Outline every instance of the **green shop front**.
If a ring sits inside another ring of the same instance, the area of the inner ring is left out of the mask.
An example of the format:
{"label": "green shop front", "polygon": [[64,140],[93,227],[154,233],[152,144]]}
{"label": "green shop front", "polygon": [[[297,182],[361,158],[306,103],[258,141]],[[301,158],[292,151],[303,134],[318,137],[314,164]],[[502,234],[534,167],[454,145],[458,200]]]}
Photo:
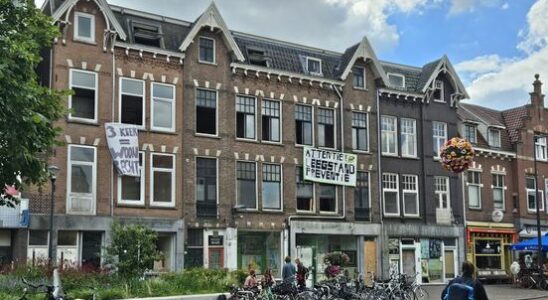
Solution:
{"label": "green shop front", "polygon": [[281,277],[282,262],[284,258],[282,256],[282,231],[245,231],[239,230],[237,240],[237,259],[238,269],[247,270],[251,268],[256,270],[257,274],[263,274],[266,269],[268,268],[272,269],[273,277]]}

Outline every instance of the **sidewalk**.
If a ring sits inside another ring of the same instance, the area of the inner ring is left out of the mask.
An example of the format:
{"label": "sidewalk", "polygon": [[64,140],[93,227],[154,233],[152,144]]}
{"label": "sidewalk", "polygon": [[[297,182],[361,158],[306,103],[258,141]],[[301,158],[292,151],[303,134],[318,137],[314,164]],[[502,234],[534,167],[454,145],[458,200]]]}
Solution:
{"label": "sidewalk", "polygon": [[[511,285],[485,285],[486,292],[490,300],[520,300],[539,299],[548,300],[548,291],[544,291],[532,289],[526,289],[516,288]],[[429,285],[423,287],[427,290],[430,296],[428,300],[437,300],[441,299],[441,293],[445,286],[443,285]]]}

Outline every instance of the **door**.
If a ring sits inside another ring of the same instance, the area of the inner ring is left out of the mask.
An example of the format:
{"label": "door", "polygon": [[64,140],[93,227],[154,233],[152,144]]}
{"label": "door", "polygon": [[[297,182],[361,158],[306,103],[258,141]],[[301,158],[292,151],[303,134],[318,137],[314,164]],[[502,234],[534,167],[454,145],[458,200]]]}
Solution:
{"label": "door", "polygon": [[413,276],[417,273],[416,265],[416,261],[415,248],[403,248],[402,251],[402,273]]}
{"label": "door", "polygon": [[308,277],[306,282],[306,286],[310,287],[313,286],[314,282],[313,278],[313,274],[312,274],[314,270],[313,259],[314,252],[312,247],[297,247],[297,256],[303,264],[303,265],[309,269],[310,273]]}
{"label": "door", "polygon": [[374,283],[371,282],[371,278],[370,274],[376,275],[377,267],[377,249],[375,241],[365,241],[364,244],[364,266],[363,270],[365,271],[364,277],[366,284],[370,285]]}
{"label": "door", "polygon": [[210,247],[208,250],[209,250],[209,268],[212,269],[222,269],[224,266],[224,248],[215,247],[215,248]]}
{"label": "door", "polygon": [[101,259],[102,237],[102,232],[84,231],[82,234],[82,267],[88,267],[92,269],[98,269],[101,264]]}
{"label": "door", "polygon": [[457,260],[456,249],[446,248],[444,251],[444,262],[445,272],[444,270],[445,280],[447,281],[456,277],[457,273]]}

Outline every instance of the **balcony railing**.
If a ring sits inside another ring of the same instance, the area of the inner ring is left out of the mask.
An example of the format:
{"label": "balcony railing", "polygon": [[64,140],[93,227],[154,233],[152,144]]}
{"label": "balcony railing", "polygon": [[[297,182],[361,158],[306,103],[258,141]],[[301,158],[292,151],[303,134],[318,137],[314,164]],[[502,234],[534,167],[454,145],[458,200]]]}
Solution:
{"label": "balcony railing", "polygon": [[217,216],[217,203],[215,202],[202,201],[198,201],[196,205],[197,215],[197,217],[201,217],[216,218]]}
{"label": "balcony railing", "polygon": [[449,208],[436,208],[436,220],[437,224],[444,225],[451,225],[453,221],[453,217],[452,210]]}
{"label": "balcony railing", "polygon": [[355,208],[355,219],[358,221],[370,221],[370,208]]}
{"label": "balcony railing", "polygon": [[0,208],[0,228],[21,228],[28,227],[29,220],[28,199],[21,199],[21,202],[13,208],[12,207],[2,206]]}

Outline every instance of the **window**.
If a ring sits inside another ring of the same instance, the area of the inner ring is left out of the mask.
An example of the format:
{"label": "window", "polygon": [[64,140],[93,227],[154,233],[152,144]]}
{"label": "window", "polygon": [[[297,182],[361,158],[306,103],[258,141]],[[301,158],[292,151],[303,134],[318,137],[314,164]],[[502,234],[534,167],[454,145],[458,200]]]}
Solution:
{"label": "window", "polygon": [[505,200],[504,193],[505,189],[504,178],[505,176],[501,174],[492,174],[492,185],[494,208],[496,209],[505,210]]}
{"label": "window", "polygon": [[335,119],[334,110],[328,109],[318,108],[318,146],[323,147],[331,148],[335,148]]}
{"label": "window", "polygon": [[217,92],[208,90],[200,89],[196,89],[196,132],[202,134],[217,135]]}
{"label": "window", "polygon": [[296,144],[301,145],[313,145],[312,122],[312,107],[303,105],[295,105],[295,111],[296,133]]}
{"label": "window", "polygon": [[145,24],[140,23],[132,21],[132,28],[134,43],[138,44],[161,48],[164,48],[163,36],[161,32],[161,27],[157,25]]}
{"label": "window", "polygon": [[196,160],[196,188],[195,192],[197,217],[217,217],[217,160],[213,158],[206,158],[198,157]]}
{"label": "window", "polygon": [[236,174],[237,180],[237,204],[243,206],[248,209],[256,209],[257,207],[256,177],[256,164],[253,162],[242,162],[238,161],[237,164]]}
{"label": "window", "polygon": [[490,128],[488,132],[488,141],[490,146],[493,147],[501,147],[501,133],[499,129],[496,129]]}
{"label": "window", "polygon": [[74,38],[75,40],[93,43],[95,42],[95,19],[94,15],[89,14],[80,12],[75,12],[75,18],[74,25],[75,23],[74,32]]}
{"label": "window", "polygon": [[396,117],[388,116],[381,116],[381,140],[382,154],[391,155],[397,155],[397,121]]}
{"label": "window", "polygon": [[319,209],[320,213],[337,213],[336,192],[336,185],[319,184],[320,195],[319,196]]}
{"label": "window", "polygon": [[440,149],[447,140],[447,124],[443,122],[432,121],[433,135],[433,152],[435,157],[439,157],[439,151]]}
{"label": "window", "polygon": [[383,198],[384,202],[384,214],[387,216],[399,216],[400,212],[399,211],[399,196],[398,175],[391,173],[383,173],[382,176]]}
{"label": "window", "polygon": [[366,221],[370,221],[370,212],[369,189],[369,172],[357,172],[356,182],[356,186],[354,190],[355,216],[356,220]]}
{"label": "window", "polygon": [[95,208],[96,170],[96,147],[69,145],[69,159],[68,157],[69,164],[68,169],[70,173],[68,177],[68,202],[67,213],[88,214],[95,214]]}
{"label": "window", "polygon": [[271,63],[271,59],[265,55],[265,51],[263,49],[251,48],[247,48],[247,52],[248,58],[249,63],[255,65],[267,67],[270,67]]}
{"label": "window", "polygon": [[401,155],[407,157],[417,157],[417,150],[416,127],[416,119],[410,119],[402,118],[400,121],[401,143]]}
{"label": "window", "polygon": [[436,176],[434,177],[435,199],[436,203],[436,207],[442,209],[447,209],[450,207],[449,184],[449,177],[440,176]]}
{"label": "window", "polygon": [[395,87],[399,87],[404,88],[405,86],[405,78],[403,75],[399,74],[388,74],[388,78],[390,85],[394,86]]}
{"label": "window", "polygon": [[144,81],[126,78],[120,78],[120,122],[126,124],[133,124],[144,128],[145,111],[144,104],[145,106],[144,89]]}
{"label": "window", "polygon": [[264,100],[262,102],[262,140],[272,142],[281,142],[281,125],[280,118],[281,116],[280,101]]}
{"label": "window", "polygon": [[203,240],[204,242],[203,233],[203,229],[190,229],[190,227],[187,231],[187,247],[186,252],[184,256],[185,262],[185,268],[204,267],[203,254]]}
{"label": "window", "polygon": [[29,230],[29,238],[28,245],[31,246],[47,246],[48,244],[48,240],[49,234],[48,236],[48,231],[44,230]]}
{"label": "window", "polygon": [[71,109],[69,116],[70,119],[76,119],[97,122],[97,73],[72,69],[70,71],[70,87],[75,93],[69,97],[69,109]]}
{"label": "window", "polygon": [[154,130],[164,131],[168,131],[172,132],[175,131],[175,89],[173,85],[162,84],[158,83],[152,83],[152,116],[151,120],[152,126],[150,127]]}
{"label": "window", "polygon": [[443,81],[439,80],[435,80],[434,83],[434,88],[433,97],[434,101],[439,102],[445,102],[444,97],[444,86]]}
{"label": "window", "polygon": [[535,147],[536,159],[539,160],[544,160],[544,161],[548,159],[547,144],[548,137],[537,137],[535,141]]}
{"label": "window", "polygon": [[256,124],[255,119],[255,103],[256,99],[254,97],[236,96],[236,134],[237,138],[251,139],[255,139]]}
{"label": "window", "polygon": [[296,166],[296,189],[297,211],[314,212],[314,184],[309,181],[305,181],[303,177],[303,166]]}
{"label": "window", "polygon": [[281,166],[273,164],[263,164],[262,169],[262,203],[263,209],[282,210],[281,201]]}
{"label": "window", "polygon": [[477,143],[476,129],[476,125],[465,124],[464,127],[464,138],[473,144]]}
{"label": "window", "polygon": [[366,85],[365,84],[365,69],[362,67],[355,67],[352,69],[353,73],[353,85],[355,88],[359,88],[364,89]]}
{"label": "window", "polygon": [[481,204],[481,189],[483,185],[481,183],[481,172],[473,171],[467,171],[467,182],[468,196],[469,208],[474,209],[480,209],[482,205]]}
{"label": "window", "polygon": [[366,113],[358,112],[352,112],[352,146],[354,150],[364,151],[368,151],[368,116]]}
{"label": "window", "polygon": [[174,155],[168,154],[151,153],[151,183],[150,181],[151,189],[150,193],[151,201],[151,205],[156,206],[175,206],[175,173],[174,164],[175,159]]}
{"label": "window", "polygon": [[139,151],[139,167],[140,175],[139,177],[127,176],[118,176],[118,204],[127,204],[144,205],[145,191],[145,172],[143,167],[144,165],[144,153]]}
{"label": "window", "polygon": [[497,239],[477,238],[474,240],[475,246],[475,256],[477,268],[480,270],[484,270],[503,269],[502,264],[502,257],[504,250],[504,245],[501,243],[503,239]]}
{"label": "window", "polygon": [[199,40],[199,62],[215,63],[215,43],[214,39],[204,37],[200,37]]}
{"label": "window", "polygon": [[308,56],[306,61],[307,63],[307,70],[309,74],[317,75],[321,75],[322,73],[321,60],[316,58],[309,57]]}
{"label": "window", "polygon": [[419,216],[419,208],[418,185],[418,176],[414,175],[402,175],[403,200],[403,210],[405,216]]}
{"label": "window", "polygon": [[539,200],[536,194],[536,181],[535,177],[529,176],[527,177],[526,178],[526,190],[527,196],[528,210],[531,211],[536,211],[536,208],[537,202],[540,203],[539,210],[542,211],[544,210],[544,205],[542,197],[542,192],[539,188],[540,199]]}

